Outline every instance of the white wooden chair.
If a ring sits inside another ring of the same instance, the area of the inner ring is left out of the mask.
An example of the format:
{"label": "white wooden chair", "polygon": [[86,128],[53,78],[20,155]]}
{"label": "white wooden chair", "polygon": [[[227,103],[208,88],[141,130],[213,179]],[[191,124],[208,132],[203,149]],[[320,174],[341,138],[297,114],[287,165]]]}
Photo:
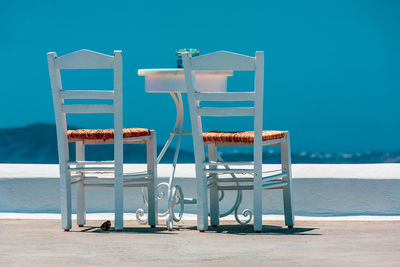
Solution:
{"label": "white wooden chair", "polygon": [[[71,227],[71,185],[75,184],[77,188],[77,224],[82,227],[86,222],[85,187],[114,187],[115,223],[115,230],[123,230],[123,187],[145,187],[148,191],[148,222],[153,228],[157,223],[157,203],[155,195],[157,182],[156,141],[156,131],[139,128],[131,128],[123,129],[122,104],[122,51],[115,51],[113,56],[103,54],[87,50],[81,50],[59,57],[54,51],[47,54],[49,73],[51,84],[56,122],[60,175],[60,188],[62,227],[67,232]],[[66,90],[62,87],[60,69],[113,69],[114,77],[114,90]],[[67,130],[66,113],[112,113],[114,120],[114,129],[100,130]],[[140,173],[123,173],[123,147],[123,143],[130,144],[147,144],[147,170]],[[85,145],[92,144],[114,144],[114,160],[98,162],[85,161]],[[76,142],[76,161],[69,162],[68,142]],[[63,101],[67,99],[79,99],[83,101],[89,98],[92,102],[88,104],[68,104]],[[112,104],[93,104],[93,99],[107,99],[112,100]]]}
{"label": "white wooden chair", "polygon": [[[208,215],[207,188],[210,188],[210,209],[211,225],[216,227],[219,223],[219,190],[253,190],[254,231],[262,231],[262,189],[283,189],[283,197],[285,217],[285,224],[291,228],[294,224],[294,219],[292,207],[291,178],[291,162],[289,133],[285,131],[263,131],[263,94],[264,72],[264,52],[256,52],[256,57],[251,57],[224,51],[191,58],[189,54],[183,54],[183,62],[190,112],[195,154],[197,185],[197,201],[198,230],[203,231],[208,229]],[[202,93],[197,91],[194,72],[204,70],[255,71],[254,92],[238,92]],[[225,132],[215,131],[203,133],[202,128],[202,116],[249,116],[254,118],[254,131],[244,132]],[[217,149],[221,146],[253,146],[254,155],[253,162],[224,162],[217,159]],[[281,145],[281,170],[276,174],[263,177],[262,162],[262,149],[264,145]],[[214,103],[225,101],[233,101],[238,102],[249,101],[255,104],[251,107],[205,107],[199,104],[203,101]],[[208,145],[208,161],[205,161],[205,152],[204,145]]]}

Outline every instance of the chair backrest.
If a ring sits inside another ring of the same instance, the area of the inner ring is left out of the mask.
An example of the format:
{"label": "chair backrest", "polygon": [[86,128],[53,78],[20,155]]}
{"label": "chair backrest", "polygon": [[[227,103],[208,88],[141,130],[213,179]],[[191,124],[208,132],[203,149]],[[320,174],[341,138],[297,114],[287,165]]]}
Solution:
{"label": "chair backrest", "polygon": [[[61,165],[69,160],[66,113],[114,113],[114,156],[115,160],[119,159],[122,163],[123,158],[122,153],[123,138],[122,113],[122,51],[114,51],[114,55],[111,56],[88,50],[79,50],[74,52],[60,57],[54,52],[50,52],[47,54],[49,73],[52,91],[56,123],[59,159]],[[113,69],[114,75],[114,88],[108,91],[102,90],[65,90],[62,86],[60,71],[62,69]],[[87,99],[108,99],[113,100],[111,104],[64,104],[64,99],[78,99],[82,100]]]}
{"label": "chair backrest", "polygon": [[[202,125],[201,116],[221,116],[225,117],[238,116],[251,116],[254,120],[254,147],[261,147],[262,143],[263,101],[264,65],[264,52],[256,52],[256,56],[252,57],[225,51],[220,51],[214,53],[193,57],[188,54],[183,54],[183,63],[191,118],[194,143],[194,149],[201,152],[200,156],[204,159],[204,145],[202,135]],[[255,77],[254,90],[250,92],[221,92],[215,93],[199,92],[196,88],[195,76],[194,72],[204,70],[255,71]],[[200,107],[201,101],[213,102],[230,101],[237,102],[250,101],[254,104],[250,107]],[[262,156],[261,149],[254,149],[254,161],[262,162]]]}

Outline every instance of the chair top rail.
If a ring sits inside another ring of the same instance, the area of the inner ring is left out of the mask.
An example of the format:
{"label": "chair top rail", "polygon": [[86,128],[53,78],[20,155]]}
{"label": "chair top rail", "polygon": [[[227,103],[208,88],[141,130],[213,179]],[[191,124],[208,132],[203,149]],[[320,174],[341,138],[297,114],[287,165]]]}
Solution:
{"label": "chair top rail", "polygon": [[130,184],[135,185],[137,184],[141,186],[144,184],[147,184],[152,182],[152,180],[150,179],[127,179],[129,180],[124,179],[123,181],[124,185],[126,184]]}
{"label": "chair top rail", "polygon": [[192,58],[192,70],[232,70],[253,71],[256,69],[255,58],[253,57],[238,54],[226,51],[218,51],[216,52]]}
{"label": "chair top rail", "polygon": [[102,113],[114,113],[114,106],[112,105],[89,105],[91,104],[84,105],[72,104],[70,105],[62,105],[62,112],[67,113],[85,113],[89,114]]}
{"label": "chair top rail", "polygon": [[195,94],[196,100],[205,101],[254,101],[255,99],[255,93],[253,92],[228,92],[208,93],[200,93],[196,92]]}
{"label": "chair top rail", "polygon": [[62,98],[65,99],[113,99],[114,97],[114,91],[108,90],[110,91],[102,90],[64,90],[60,92]]}
{"label": "chair top rail", "polygon": [[148,172],[146,173],[130,174],[125,174],[123,175],[124,179],[130,179],[143,178],[150,177],[152,174]]}
{"label": "chair top rail", "polygon": [[210,107],[200,107],[202,108],[197,108],[198,114],[201,116],[210,116],[221,117],[246,116],[255,116],[255,108],[253,107],[240,107],[230,108]]}
{"label": "chair top rail", "polygon": [[114,69],[114,57],[104,54],[84,49],[59,57],[55,58],[55,67],[58,69]]}
{"label": "chair top rail", "polygon": [[244,178],[218,178],[214,180],[219,183],[225,182],[229,183],[234,182],[253,182],[254,180],[254,178],[252,177],[248,177]]}
{"label": "chair top rail", "polygon": [[130,172],[132,171],[127,172],[123,171],[125,172],[122,174],[127,175],[137,175],[148,174],[152,172],[147,170],[141,170],[143,171],[138,171]]}

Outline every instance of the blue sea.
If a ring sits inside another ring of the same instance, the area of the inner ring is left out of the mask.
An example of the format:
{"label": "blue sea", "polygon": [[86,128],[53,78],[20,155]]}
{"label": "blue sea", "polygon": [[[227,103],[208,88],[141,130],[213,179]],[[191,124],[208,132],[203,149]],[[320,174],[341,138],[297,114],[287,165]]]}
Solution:
{"label": "blue sea", "polygon": [[[57,145],[56,138],[56,130],[54,124],[37,123],[23,127],[0,129],[0,163],[22,163],[45,164],[58,163]],[[329,152],[307,151],[292,151],[292,163],[339,164],[383,163],[400,163],[400,151],[373,151],[351,152]],[[113,158],[113,145],[102,145],[100,146],[87,146],[86,151],[86,160],[104,160]],[[144,145],[125,145],[124,150],[124,161],[127,163],[144,163],[146,156],[146,150]],[[224,148],[218,151],[219,156],[228,161],[243,160],[252,160],[252,150],[248,148],[240,149],[234,148],[230,149]],[[274,146],[264,148],[263,155],[263,163],[280,163],[280,153],[279,148]],[[192,150],[185,148],[180,150],[179,159],[179,163],[194,163],[194,158]],[[172,162],[174,151],[173,145],[167,152],[160,163],[168,163]],[[158,151],[160,152],[164,143],[163,140],[158,140]],[[74,146],[70,144],[71,159],[74,160]]]}

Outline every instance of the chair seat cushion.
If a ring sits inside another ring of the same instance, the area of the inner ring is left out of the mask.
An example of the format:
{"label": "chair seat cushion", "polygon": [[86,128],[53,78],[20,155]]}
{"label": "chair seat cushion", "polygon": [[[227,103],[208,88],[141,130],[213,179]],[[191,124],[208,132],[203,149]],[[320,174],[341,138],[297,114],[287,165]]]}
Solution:
{"label": "chair seat cushion", "polygon": [[[203,138],[204,142],[233,143],[247,143],[251,144],[254,143],[254,131],[229,132],[217,131],[210,131],[203,134]],[[282,131],[264,130],[262,134],[262,140],[264,141],[275,140],[283,138],[286,136],[286,131]]]}
{"label": "chair seat cushion", "polygon": [[[82,140],[104,140],[114,139],[114,129],[80,129],[76,130],[68,130],[67,135],[68,135],[68,139],[69,141]],[[150,130],[143,128],[124,128],[123,131],[123,138],[138,137],[144,136],[148,136],[151,134]]]}

